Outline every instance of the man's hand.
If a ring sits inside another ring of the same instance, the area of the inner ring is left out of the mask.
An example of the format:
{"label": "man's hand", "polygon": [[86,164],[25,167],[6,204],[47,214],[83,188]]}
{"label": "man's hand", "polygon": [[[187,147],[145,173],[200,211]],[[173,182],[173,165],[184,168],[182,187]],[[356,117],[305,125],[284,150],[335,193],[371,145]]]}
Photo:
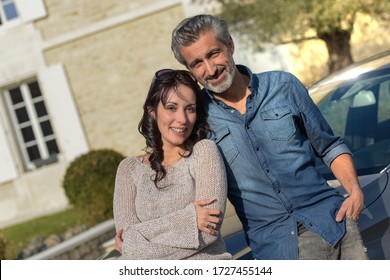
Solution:
{"label": "man's hand", "polygon": [[117,233],[115,237],[115,250],[116,250],[121,253],[122,253],[122,248],[123,238],[122,240],[123,229],[120,229]]}
{"label": "man's hand", "polygon": [[342,204],[335,218],[336,222],[340,222],[346,217],[355,221],[358,219],[360,213],[363,208],[364,202],[364,196],[359,184],[356,172],[352,158],[349,154],[340,154],[337,158],[333,160],[330,167],[335,176],[339,181],[349,195]]}
{"label": "man's hand", "polygon": [[360,213],[363,208],[364,202],[363,194],[361,190],[357,188],[355,188],[353,192],[345,200],[341,206],[336,216],[336,222],[338,222],[342,221],[345,216],[350,219],[354,220],[355,222],[358,218]]}

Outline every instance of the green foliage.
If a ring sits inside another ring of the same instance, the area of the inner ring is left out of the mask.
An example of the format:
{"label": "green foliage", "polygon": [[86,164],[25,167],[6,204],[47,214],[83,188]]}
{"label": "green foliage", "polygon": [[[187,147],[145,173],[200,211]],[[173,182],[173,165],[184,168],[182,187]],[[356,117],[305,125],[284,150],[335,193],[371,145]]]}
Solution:
{"label": "green foliage", "polygon": [[66,194],[70,202],[87,223],[96,224],[112,217],[114,182],[117,168],[120,162],[125,157],[120,154],[112,150],[105,149],[101,150],[92,151],[75,159],[70,165],[67,170],[63,181],[63,185]]}
{"label": "green foliage", "polygon": [[7,227],[2,230],[5,240],[7,241],[5,259],[9,260],[16,259],[20,251],[27,246],[28,243],[34,238],[38,236],[44,236],[46,237],[52,234],[63,234],[70,228],[84,224],[83,220],[78,212],[77,212],[72,208],[57,213],[41,217],[28,221]]}
{"label": "green foliage", "polygon": [[6,244],[6,242],[2,233],[0,233],[0,260],[5,260]]}
{"label": "green foliage", "polygon": [[[358,13],[370,15],[384,25],[389,24],[390,12],[390,1],[386,0],[274,0],[214,0],[215,7],[215,14],[227,21],[233,34],[241,38],[243,42],[256,51],[261,50],[270,43],[275,45],[301,42],[314,39],[319,39],[325,41],[329,54],[329,69],[331,73],[353,62],[350,49],[350,39]],[[207,3],[203,0],[192,0],[199,3]]]}
{"label": "green foliage", "polygon": [[[331,33],[337,30],[352,31],[355,20],[358,13],[373,15],[378,19],[384,22],[388,21],[390,10],[390,4],[388,0],[296,0],[292,1],[288,0],[249,0],[245,1],[239,0],[214,0],[213,2],[217,4],[217,15],[226,20],[237,34],[250,34],[246,39],[250,39],[255,46],[260,47],[265,43],[270,43],[279,44],[300,41],[308,39],[319,38],[325,33]],[[204,2],[201,0],[194,0],[194,2]],[[307,31],[315,31],[314,35]]]}

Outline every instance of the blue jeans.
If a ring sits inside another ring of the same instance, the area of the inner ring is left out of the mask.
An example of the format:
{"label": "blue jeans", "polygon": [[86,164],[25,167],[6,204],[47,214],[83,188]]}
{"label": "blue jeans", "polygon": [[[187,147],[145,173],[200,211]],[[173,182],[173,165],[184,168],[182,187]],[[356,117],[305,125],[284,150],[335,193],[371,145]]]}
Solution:
{"label": "blue jeans", "polygon": [[367,260],[366,248],[365,248],[356,222],[350,219],[346,219],[346,233],[342,240],[334,247],[328,244],[322,237],[317,234],[307,230],[298,236],[298,241],[299,259],[302,260]]}

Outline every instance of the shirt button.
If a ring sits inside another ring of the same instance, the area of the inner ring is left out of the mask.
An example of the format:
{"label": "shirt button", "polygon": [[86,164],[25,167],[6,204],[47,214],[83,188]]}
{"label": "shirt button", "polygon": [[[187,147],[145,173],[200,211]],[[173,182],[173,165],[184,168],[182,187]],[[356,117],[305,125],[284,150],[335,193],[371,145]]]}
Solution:
{"label": "shirt button", "polygon": [[291,235],[294,235],[296,233],[293,231],[291,231]]}
{"label": "shirt button", "polygon": [[234,110],[229,111],[232,113],[234,113]]}
{"label": "shirt button", "polygon": [[246,126],[246,129],[250,129],[250,126]]}
{"label": "shirt button", "polygon": [[256,151],[259,151],[259,148],[257,146]]}

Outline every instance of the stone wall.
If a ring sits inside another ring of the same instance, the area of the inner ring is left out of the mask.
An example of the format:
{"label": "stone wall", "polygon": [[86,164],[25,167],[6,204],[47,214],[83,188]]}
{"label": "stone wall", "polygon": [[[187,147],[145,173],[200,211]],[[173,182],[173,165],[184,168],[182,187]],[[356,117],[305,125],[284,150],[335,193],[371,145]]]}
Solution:
{"label": "stone wall", "polygon": [[30,260],[94,260],[98,259],[107,253],[104,244],[109,240],[113,239],[115,235],[115,228],[113,220],[108,220],[77,235],[41,252],[25,259]]}

